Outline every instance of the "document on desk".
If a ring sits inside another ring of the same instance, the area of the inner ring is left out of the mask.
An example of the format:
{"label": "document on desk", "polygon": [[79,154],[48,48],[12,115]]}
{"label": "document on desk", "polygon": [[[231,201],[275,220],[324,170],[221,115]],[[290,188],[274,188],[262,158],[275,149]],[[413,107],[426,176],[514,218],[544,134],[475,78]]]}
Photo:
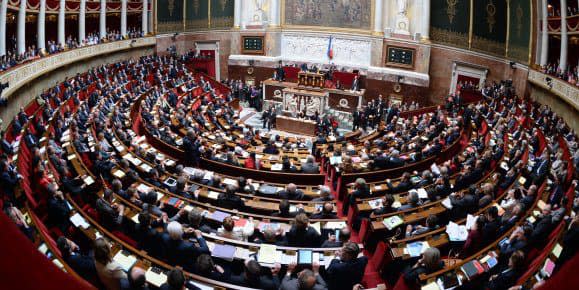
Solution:
{"label": "document on desk", "polygon": [[389,217],[383,220],[383,223],[385,227],[389,230],[391,230],[403,224],[404,220],[397,215],[395,216]]}
{"label": "document on desk", "polygon": [[70,220],[76,228],[81,227],[84,229],[86,229],[90,227],[90,225],[79,213],[75,213],[74,215],[70,217]]}
{"label": "document on desk", "polygon": [[136,189],[139,192],[143,193],[147,193],[151,191],[151,188],[150,187],[146,185],[141,183],[141,184],[138,185]]}
{"label": "document on desk", "polygon": [[466,241],[468,235],[467,228],[465,225],[459,225],[453,222],[449,222],[449,223],[446,228],[446,233],[448,234],[450,242],[451,241]]}
{"label": "document on desk", "polygon": [[136,262],[137,261],[136,257],[123,250],[120,250],[113,258],[113,260],[120,264],[124,271],[128,271]]}
{"label": "document on desk", "polygon": [[209,191],[208,194],[208,198],[210,199],[217,200],[219,196],[219,192],[213,191]]}
{"label": "document on desk", "polygon": [[346,222],[328,222],[324,225],[324,229],[341,229],[345,227],[346,227]]}
{"label": "document on desk", "polygon": [[278,163],[279,164],[272,164],[271,166],[271,170],[274,171],[281,171],[283,167],[283,165]]}
{"label": "document on desk", "polygon": [[470,214],[467,215],[466,226],[467,230],[470,230],[475,223],[478,218],[478,216],[474,216]]}
{"label": "document on desk", "polygon": [[215,244],[214,248],[212,249],[211,254],[214,257],[223,259],[232,262],[236,252],[236,247],[229,245]]}
{"label": "document on desk", "polygon": [[449,198],[448,197],[444,199],[441,203],[444,207],[448,209],[452,209],[453,207]]}
{"label": "document on desk", "polygon": [[83,180],[84,183],[88,186],[94,183],[95,182],[93,178],[89,175],[90,176],[86,176]]}
{"label": "document on desk", "polygon": [[429,246],[427,242],[413,242],[415,243],[411,243],[406,246],[406,249],[408,253],[411,257],[419,257],[425,250],[429,248]]}
{"label": "document on desk", "polygon": [[281,256],[282,252],[281,251],[277,251],[277,247],[274,245],[265,244],[261,244],[260,249],[258,253],[258,262],[263,263],[269,264],[273,264],[281,260]]}
{"label": "document on desk", "polygon": [[159,287],[167,281],[167,276],[163,273],[161,269],[154,267],[150,267],[145,274],[145,279],[146,277],[147,282],[155,286],[155,287]]}
{"label": "document on desk", "polygon": [[423,188],[419,188],[417,189],[418,197],[421,199],[428,199],[428,195],[426,190]]}

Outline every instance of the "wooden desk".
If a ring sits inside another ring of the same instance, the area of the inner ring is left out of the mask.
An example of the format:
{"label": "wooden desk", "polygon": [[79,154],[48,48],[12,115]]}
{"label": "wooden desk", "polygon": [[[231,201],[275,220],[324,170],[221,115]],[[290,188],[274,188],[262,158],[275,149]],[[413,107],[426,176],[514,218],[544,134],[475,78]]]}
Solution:
{"label": "wooden desk", "polygon": [[311,136],[315,136],[316,122],[310,120],[293,118],[284,116],[277,116],[276,122],[276,126],[278,130],[284,131],[292,133]]}

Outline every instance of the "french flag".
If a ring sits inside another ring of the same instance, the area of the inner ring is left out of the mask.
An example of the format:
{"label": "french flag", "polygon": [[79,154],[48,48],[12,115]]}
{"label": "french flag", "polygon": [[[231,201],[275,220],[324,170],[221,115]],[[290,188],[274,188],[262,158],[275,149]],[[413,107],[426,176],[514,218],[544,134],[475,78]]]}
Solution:
{"label": "french flag", "polygon": [[329,59],[333,59],[333,46],[332,44],[333,38],[334,37],[330,36],[329,41],[327,54],[329,58]]}

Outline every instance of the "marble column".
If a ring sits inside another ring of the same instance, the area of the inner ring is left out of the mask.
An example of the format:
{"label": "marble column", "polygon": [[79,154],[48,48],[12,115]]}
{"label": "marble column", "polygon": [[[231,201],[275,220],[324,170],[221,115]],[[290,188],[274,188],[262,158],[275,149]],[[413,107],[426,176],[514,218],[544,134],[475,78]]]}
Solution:
{"label": "marble column", "polygon": [[270,5],[270,17],[269,26],[274,27],[279,27],[281,23],[280,20],[280,0],[271,0]]}
{"label": "marble column", "polygon": [[99,30],[99,36],[101,39],[101,40],[107,37],[106,24],[106,0],[101,0],[100,3],[100,11]]}
{"label": "marble column", "polygon": [[423,0],[422,13],[422,22],[421,37],[423,41],[428,41],[430,37],[429,36],[430,25],[431,5],[431,0]]}
{"label": "marble column", "polygon": [[25,53],[26,49],[26,44],[25,39],[26,35],[25,31],[26,15],[26,9],[27,1],[25,0],[21,0],[20,3],[17,22],[17,54],[21,54]]}
{"label": "marble column", "polygon": [[37,24],[37,46],[38,50],[42,52],[45,51],[46,44],[45,37],[45,26],[46,4],[46,0],[40,0],[39,7],[38,19]]}
{"label": "marble column", "polygon": [[241,22],[241,15],[242,11],[241,6],[241,0],[235,0],[234,3],[234,28],[240,28]]}
{"label": "marble column", "polygon": [[143,35],[147,35],[148,33],[148,2],[147,0],[143,0],[142,20],[142,31]]}
{"label": "marble column", "polygon": [[8,0],[1,0],[0,3],[0,56],[2,56],[6,55],[6,20],[7,8]]}
{"label": "marble column", "polygon": [[66,46],[65,25],[65,14],[66,4],[65,0],[60,0],[59,8],[58,21],[58,32],[57,39],[58,37],[58,42],[64,49]]}
{"label": "marble column", "polygon": [[80,3],[79,13],[79,17],[78,21],[79,23],[78,40],[79,44],[82,44],[86,37],[85,33],[86,13],[86,0],[81,0]]}
{"label": "marble column", "polygon": [[559,69],[564,72],[567,68],[568,46],[568,41],[567,16],[567,0],[560,0],[561,14],[561,44],[559,64]]}
{"label": "marble column", "polygon": [[541,52],[540,63],[538,63],[542,66],[546,66],[548,62],[549,39],[548,30],[548,0],[541,0],[542,16],[541,22],[542,26],[541,43]]}
{"label": "marble column", "polygon": [[383,33],[383,18],[384,4],[384,0],[376,0],[375,3],[374,24],[373,34],[378,35],[384,34]]}
{"label": "marble column", "polygon": [[122,37],[126,37],[127,35],[127,0],[121,0],[121,24],[120,32]]}

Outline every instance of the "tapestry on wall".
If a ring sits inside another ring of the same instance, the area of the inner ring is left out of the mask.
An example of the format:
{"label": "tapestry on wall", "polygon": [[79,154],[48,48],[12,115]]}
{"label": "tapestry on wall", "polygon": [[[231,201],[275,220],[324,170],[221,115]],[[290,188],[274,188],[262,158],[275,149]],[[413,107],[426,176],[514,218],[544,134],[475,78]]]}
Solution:
{"label": "tapestry on wall", "polygon": [[505,57],[507,27],[507,5],[506,0],[478,0],[474,1],[472,49],[479,51]]}
{"label": "tapestry on wall", "polygon": [[181,31],[183,27],[183,0],[157,0],[157,28],[158,32],[162,33],[173,32]]}
{"label": "tapestry on wall", "polygon": [[469,30],[470,0],[432,0],[431,5],[431,30],[430,34],[432,41],[439,43],[465,48],[468,48]]}
{"label": "tapestry on wall", "polygon": [[285,18],[284,20],[286,25],[297,25],[310,26],[331,27],[358,29],[371,29],[372,0],[352,0],[348,1],[338,0],[285,0]]}
{"label": "tapestry on wall", "polygon": [[196,0],[186,0],[186,31],[197,30],[205,30],[209,28],[209,5],[208,1]]}
{"label": "tapestry on wall", "polygon": [[233,27],[234,19],[234,0],[211,0],[211,15],[210,13],[211,20],[210,24],[211,28],[229,28]]}
{"label": "tapestry on wall", "polygon": [[510,12],[509,34],[508,51],[508,57],[527,65],[529,62],[530,37],[531,31],[532,19],[530,3],[528,0],[510,0]]}

